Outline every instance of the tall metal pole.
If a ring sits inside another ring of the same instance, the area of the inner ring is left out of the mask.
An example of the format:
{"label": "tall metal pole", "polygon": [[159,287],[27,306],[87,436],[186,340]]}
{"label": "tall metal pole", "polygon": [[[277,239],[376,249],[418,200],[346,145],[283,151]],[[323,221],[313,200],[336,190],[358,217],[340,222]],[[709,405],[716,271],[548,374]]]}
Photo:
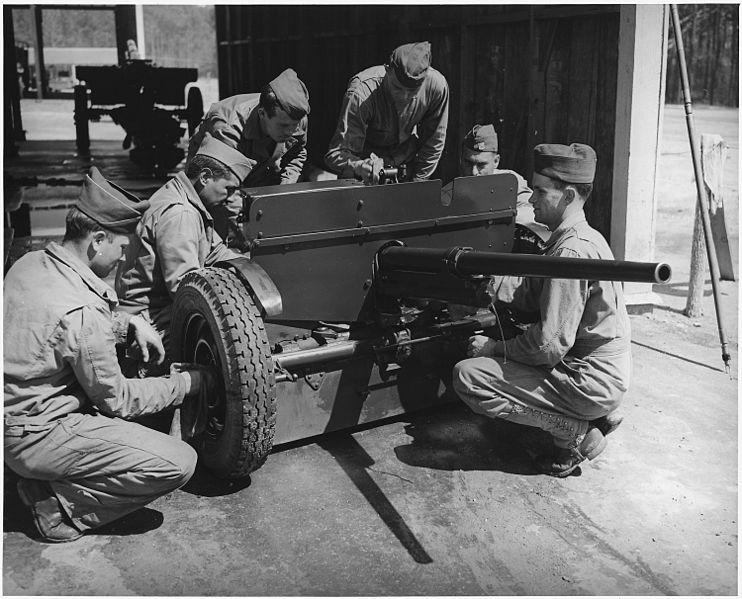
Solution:
{"label": "tall metal pole", "polygon": [[676,4],[671,4],[670,7],[683,92],[686,120],[690,143],[699,205],[700,209],[709,264],[718,329],[721,346],[722,356],[727,374],[730,369],[730,359],[721,310],[719,283],[719,269],[714,240],[712,236],[708,201],[703,180],[700,158],[698,150],[691,100],[691,95],[679,16]]}

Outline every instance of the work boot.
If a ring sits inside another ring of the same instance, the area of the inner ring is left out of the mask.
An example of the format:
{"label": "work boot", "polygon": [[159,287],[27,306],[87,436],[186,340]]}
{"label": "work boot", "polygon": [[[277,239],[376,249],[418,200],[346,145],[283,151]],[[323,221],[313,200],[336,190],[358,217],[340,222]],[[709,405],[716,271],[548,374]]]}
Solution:
{"label": "work boot", "polygon": [[585,459],[594,460],[605,448],[607,444],[604,436],[598,428],[590,428],[579,445],[573,448],[566,448],[554,446],[552,453],[543,456],[536,460],[536,466],[540,472],[560,478],[568,477]]}
{"label": "work boot", "polygon": [[17,483],[17,491],[23,503],[30,508],[36,528],[43,539],[48,542],[55,543],[69,542],[79,539],[83,534],[72,523],[62,509],[57,498],[51,491],[47,483],[41,481],[26,479],[20,479]]}
{"label": "work boot", "polygon": [[616,430],[623,420],[623,416],[613,412],[606,415],[590,421],[590,426],[599,429],[604,436],[606,436]]}

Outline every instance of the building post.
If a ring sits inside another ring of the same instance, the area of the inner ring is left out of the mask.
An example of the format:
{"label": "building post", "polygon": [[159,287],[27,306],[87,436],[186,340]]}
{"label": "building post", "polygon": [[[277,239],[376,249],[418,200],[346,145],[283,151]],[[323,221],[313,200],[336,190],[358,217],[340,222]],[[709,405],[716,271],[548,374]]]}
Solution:
{"label": "building post", "polygon": [[33,44],[35,56],[35,71],[37,95],[37,101],[43,100],[46,89],[46,79],[47,81],[44,59],[43,31],[42,14],[41,7],[37,5],[31,5],[30,10],[33,32]]}
{"label": "building post", "polygon": [[137,34],[136,9],[135,5],[116,5],[114,11],[116,43],[119,65],[122,66],[126,64],[127,56],[127,40],[131,39],[138,43]]}
{"label": "building post", "polygon": [[139,54],[141,59],[146,59],[145,37],[144,28],[143,5],[137,4],[135,7],[136,29],[137,39],[136,38]]}
{"label": "building post", "polygon": [[[611,246],[617,260],[653,261],[655,248],[656,184],[664,105],[668,33],[668,13],[666,5],[650,4],[621,4],[620,9],[619,45],[613,183],[613,199],[611,217]],[[652,290],[651,285],[640,283],[626,283],[624,287],[627,306],[631,312],[651,311],[653,306],[663,302]]]}

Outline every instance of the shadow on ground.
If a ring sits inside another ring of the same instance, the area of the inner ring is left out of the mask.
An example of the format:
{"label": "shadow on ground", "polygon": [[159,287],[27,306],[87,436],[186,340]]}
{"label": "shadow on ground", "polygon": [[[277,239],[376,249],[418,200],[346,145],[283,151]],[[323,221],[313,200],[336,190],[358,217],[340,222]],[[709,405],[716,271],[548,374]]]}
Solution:
{"label": "shadow on ground", "polygon": [[395,447],[395,453],[398,459],[407,465],[443,470],[490,470],[525,475],[535,475],[540,473],[534,467],[532,459],[534,455],[546,452],[552,445],[551,436],[542,430],[500,420],[495,420],[472,413],[464,407],[455,404],[447,409],[428,412],[411,417],[404,430],[412,439],[411,444]]}
{"label": "shadow on ground", "polygon": [[249,487],[251,483],[251,478],[247,476],[241,479],[232,481],[219,478],[212,472],[203,466],[198,466],[193,476],[189,481],[181,490],[190,494],[203,497],[212,497],[230,495],[238,492]]}

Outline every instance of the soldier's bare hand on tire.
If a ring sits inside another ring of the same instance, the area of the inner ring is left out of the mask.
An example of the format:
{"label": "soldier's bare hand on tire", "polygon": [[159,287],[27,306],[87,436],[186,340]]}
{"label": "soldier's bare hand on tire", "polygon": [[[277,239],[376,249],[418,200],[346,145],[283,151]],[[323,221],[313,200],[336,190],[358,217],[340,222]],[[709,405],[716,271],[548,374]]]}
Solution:
{"label": "soldier's bare hand on tire", "polygon": [[162,364],[165,358],[165,350],[160,336],[156,329],[145,319],[138,315],[133,315],[130,320],[129,325],[132,329],[134,334],[134,338],[140,349],[144,363],[150,362],[150,359],[158,364]]}

